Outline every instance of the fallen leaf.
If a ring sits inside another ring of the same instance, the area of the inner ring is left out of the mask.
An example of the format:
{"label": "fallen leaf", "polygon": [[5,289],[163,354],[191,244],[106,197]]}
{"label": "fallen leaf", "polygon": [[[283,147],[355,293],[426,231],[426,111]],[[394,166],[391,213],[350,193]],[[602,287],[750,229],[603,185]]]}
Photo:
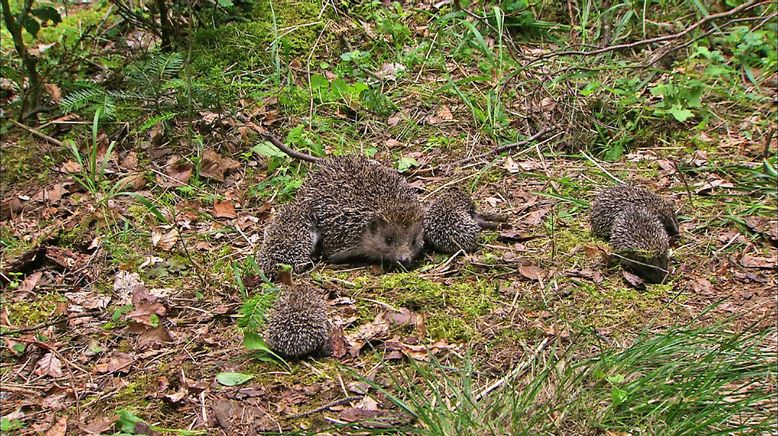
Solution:
{"label": "fallen leaf", "polygon": [[214,151],[209,149],[203,154],[200,164],[200,175],[207,178],[223,182],[225,173],[231,170],[242,167],[240,163],[230,158],[223,157]]}
{"label": "fallen leaf", "polygon": [[525,227],[535,227],[539,225],[543,221],[543,217],[549,212],[549,208],[543,208],[529,213],[519,222]]}
{"label": "fallen leaf", "polygon": [[160,187],[169,188],[182,186],[187,184],[193,172],[193,167],[190,163],[183,159],[180,159],[176,156],[172,156],[168,161],[168,168],[165,176],[158,174],[156,178],[157,183]]}
{"label": "fallen leaf", "polygon": [[38,361],[34,373],[40,376],[48,376],[54,378],[58,378],[62,376],[62,371],[61,362],[51,351]]}
{"label": "fallen leaf", "polygon": [[25,294],[31,292],[35,287],[39,281],[42,276],[42,271],[37,271],[27,276],[19,287],[16,292],[21,294]]}
{"label": "fallen leaf", "polygon": [[453,120],[453,115],[449,107],[444,105],[444,106],[439,106],[434,115],[430,115],[426,117],[426,122],[432,125],[444,123],[444,122]]}
{"label": "fallen leaf", "polygon": [[119,304],[122,305],[131,304],[132,300],[133,291],[136,286],[145,286],[138,273],[120,270],[117,273],[114,279],[113,288],[114,292],[119,298]]}
{"label": "fallen leaf", "polygon": [[31,201],[43,202],[56,203],[60,201],[64,194],[68,192],[65,187],[66,183],[59,183],[49,188],[45,188],[34,196],[32,197]]}
{"label": "fallen leaf", "polygon": [[62,97],[62,92],[58,85],[49,83],[43,85],[46,92],[50,96],[52,100],[55,104],[59,104]]}
{"label": "fallen leaf", "polygon": [[214,200],[213,207],[214,211],[213,216],[217,218],[236,218],[237,214],[235,208],[230,200],[226,200],[222,201]]}
{"label": "fallen leaf", "polygon": [[82,429],[88,434],[99,435],[107,431],[113,427],[118,418],[116,415],[112,417],[98,417],[93,420],[85,427]]}
{"label": "fallen leaf", "polygon": [[387,119],[387,124],[391,127],[397,126],[403,119],[403,115],[402,112],[397,112],[397,113],[393,115]]}
{"label": "fallen leaf", "polygon": [[64,415],[58,419],[54,425],[45,432],[45,436],[65,436],[67,429],[68,415]]}
{"label": "fallen leaf", "polygon": [[751,231],[764,237],[774,245],[778,245],[778,220],[768,218],[761,216],[751,216],[744,218],[744,221]]}
{"label": "fallen leaf", "polygon": [[172,229],[162,234],[162,229],[158,227],[154,229],[153,228],[151,238],[152,246],[157,247],[165,251],[170,251],[173,247],[177,241],[178,233],[176,229]]}
{"label": "fallen leaf", "polygon": [[133,170],[137,167],[138,161],[137,153],[134,151],[130,151],[124,158],[120,164],[120,167],[124,169],[129,171]]}
{"label": "fallen leaf", "polygon": [[743,267],[748,268],[773,269],[778,268],[778,256],[766,257],[758,257],[747,255],[743,255],[740,260],[740,263]]}
{"label": "fallen leaf", "polygon": [[527,278],[531,280],[542,280],[545,276],[546,272],[547,271],[535,265],[527,264],[529,265],[520,265],[518,269],[519,269],[520,274]]}
{"label": "fallen leaf", "polygon": [[73,270],[83,268],[89,261],[89,256],[75,252],[71,250],[59,247],[50,246],[45,249],[46,258],[63,268]]}
{"label": "fallen leaf", "polygon": [[373,321],[361,325],[353,332],[345,336],[345,340],[349,347],[349,354],[353,357],[358,356],[361,349],[367,342],[378,339],[385,339],[389,332],[389,321],[386,316],[386,312],[381,312]]}
{"label": "fallen leaf", "polygon": [[636,275],[626,270],[622,270],[622,274],[626,281],[633,287],[639,290],[646,290],[646,285],[643,279]]}
{"label": "fallen leaf", "polygon": [[148,292],[145,286],[139,285],[134,287],[133,291],[132,302],[134,310],[126,314],[126,318],[147,326],[155,327],[156,323],[152,322],[152,315],[164,316],[167,310],[164,305],[157,301],[157,297]]}

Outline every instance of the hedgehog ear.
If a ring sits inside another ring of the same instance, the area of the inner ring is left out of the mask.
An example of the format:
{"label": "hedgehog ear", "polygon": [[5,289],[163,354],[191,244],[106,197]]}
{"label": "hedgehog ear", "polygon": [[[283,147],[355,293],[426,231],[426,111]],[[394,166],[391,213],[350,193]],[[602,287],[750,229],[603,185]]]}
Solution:
{"label": "hedgehog ear", "polygon": [[368,230],[372,233],[377,233],[380,228],[385,224],[385,219],[380,215],[375,215],[369,222],[368,226]]}

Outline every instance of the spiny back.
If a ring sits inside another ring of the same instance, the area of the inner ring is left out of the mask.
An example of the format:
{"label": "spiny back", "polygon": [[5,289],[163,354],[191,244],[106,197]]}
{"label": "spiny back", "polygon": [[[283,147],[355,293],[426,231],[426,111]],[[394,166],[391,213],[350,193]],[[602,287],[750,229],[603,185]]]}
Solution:
{"label": "spiny back", "polygon": [[593,234],[605,240],[610,240],[612,226],[617,215],[629,205],[642,206],[655,215],[663,225],[668,235],[673,237],[679,235],[679,226],[673,205],[670,201],[664,199],[645,187],[636,185],[620,185],[605,190],[599,194],[593,202],[590,214],[590,221]]}
{"label": "spiny back", "polygon": [[327,159],[305,182],[297,196],[310,204],[320,232],[322,255],[334,261],[341,261],[351,257],[360,257],[392,264],[398,262],[406,264],[419,253],[420,247],[423,210],[412,187],[395,171],[367,158],[359,156],[346,156]]}
{"label": "spiny back", "polygon": [[330,325],[326,312],[326,303],[319,290],[302,285],[286,285],[282,287],[281,294],[268,315],[267,329],[265,335],[266,341],[272,350],[283,357],[292,358],[300,358],[311,355],[327,355],[330,347],[329,341]]}
{"label": "spiny back", "polygon": [[481,228],[474,219],[475,209],[475,204],[469,196],[457,188],[449,188],[440,194],[425,212],[424,221],[424,232],[425,242],[434,249],[446,253],[453,253],[460,250],[471,251],[477,248],[479,235]]}
{"label": "spiny back", "polygon": [[616,217],[613,223],[610,240],[616,254],[620,256],[622,264],[625,268],[644,278],[647,282],[658,283],[663,281],[669,268],[669,237],[658,217],[650,209],[637,205],[627,205]]}

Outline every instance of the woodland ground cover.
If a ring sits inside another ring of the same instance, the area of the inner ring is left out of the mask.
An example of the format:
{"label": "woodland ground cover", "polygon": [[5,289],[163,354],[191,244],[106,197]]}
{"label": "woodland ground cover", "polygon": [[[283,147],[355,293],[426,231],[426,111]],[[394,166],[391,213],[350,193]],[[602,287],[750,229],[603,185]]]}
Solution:
{"label": "woodland ground cover", "polygon": [[[767,433],[776,431],[776,264],[778,260],[776,109],[776,4],[769,1],[637,1],[367,2],[290,0],[54,3],[2,1],[22,25],[5,20],[0,41],[2,118],[0,241],[1,304],[0,429],[5,434],[232,434],[268,432],[475,434],[655,434]],[[273,132],[293,148],[320,156],[361,152],[397,169],[427,198],[451,183],[470,191],[480,208],[509,216],[509,226],[486,234],[479,252],[451,257],[431,253],[409,272],[320,264],[306,276],[328,291],[332,319],[343,330],[334,357],[285,363],[268,354],[257,334],[276,289],[258,278],[254,256],[273,208],[291,200],[312,165],[291,159],[263,140],[264,131]],[[643,182],[675,202],[683,236],[672,252],[674,273],[666,284],[641,284],[608,263],[609,246],[590,235],[586,215],[595,192],[620,181]]]}

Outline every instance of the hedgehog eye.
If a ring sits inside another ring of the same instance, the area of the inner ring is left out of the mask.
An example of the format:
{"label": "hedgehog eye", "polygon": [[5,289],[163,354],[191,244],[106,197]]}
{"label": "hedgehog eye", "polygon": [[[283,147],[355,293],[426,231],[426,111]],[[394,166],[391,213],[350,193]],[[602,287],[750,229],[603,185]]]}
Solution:
{"label": "hedgehog eye", "polygon": [[394,241],[395,240],[391,237],[386,237],[385,240],[385,242],[387,245],[391,245]]}

